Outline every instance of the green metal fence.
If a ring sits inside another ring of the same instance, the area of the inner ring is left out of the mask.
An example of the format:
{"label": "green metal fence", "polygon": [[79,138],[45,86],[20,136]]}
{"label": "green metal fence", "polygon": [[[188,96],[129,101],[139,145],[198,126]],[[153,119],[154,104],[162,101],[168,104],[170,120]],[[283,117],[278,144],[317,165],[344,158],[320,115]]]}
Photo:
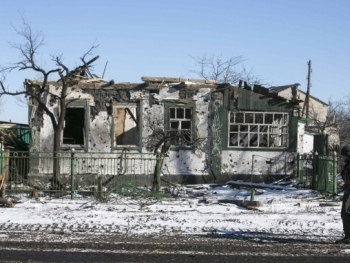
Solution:
{"label": "green metal fence", "polygon": [[[35,189],[43,194],[53,194],[57,196],[67,195],[72,198],[81,195],[97,194],[101,192],[112,191],[122,184],[145,185],[154,187],[154,182],[159,182],[160,168],[159,169],[160,158],[150,153],[131,153],[125,150],[117,153],[93,153],[66,151],[68,152],[60,152],[55,154],[51,152],[20,152],[0,151],[0,174],[6,175],[6,191],[13,193],[29,193]],[[336,176],[337,162],[336,156],[302,155],[297,155],[297,175],[304,188],[309,188],[328,193],[335,194],[337,191]],[[56,179],[53,180],[54,159],[59,161],[59,171]],[[155,187],[159,190],[159,184]],[[153,176],[158,174],[158,178]]]}
{"label": "green metal fence", "polygon": [[304,187],[306,187],[323,192],[333,194],[337,194],[337,182],[336,178],[337,172],[337,160],[336,155],[326,156],[314,154],[312,155],[307,154],[303,155],[297,155],[297,172],[298,178]]}
{"label": "green metal fence", "polygon": [[[152,180],[156,167],[157,156],[151,154],[131,153],[124,151],[117,153],[60,152],[55,154],[51,152],[12,152],[6,151],[0,153],[0,164],[8,164],[0,166],[7,175],[6,188],[6,192],[31,192],[35,189],[43,194],[67,195],[73,198],[80,195],[96,194],[101,192],[112,191],[120,185],[129,183],[135,185],[152,185]],[[59,172],[55,181],[53,179],[54,159],[59,160]]]}

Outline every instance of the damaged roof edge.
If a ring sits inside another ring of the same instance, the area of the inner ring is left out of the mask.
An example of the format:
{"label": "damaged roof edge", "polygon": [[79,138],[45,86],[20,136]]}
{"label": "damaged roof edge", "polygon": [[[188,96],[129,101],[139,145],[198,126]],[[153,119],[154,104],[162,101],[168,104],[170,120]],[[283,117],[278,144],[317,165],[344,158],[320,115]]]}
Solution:
{"label": "damaged roof edge", "polygon": [[166,77],[152,77],[142,76],[141,79],[142,81],[152,83],[186,83],[186,82],[202,84],[217,84],[219,83],[215,80],[211,80],[195,79],[178,78]]}
{"label": "damaged roof edge", "polygon": [[[218,82],[214,80],[186,79],[184,78],[157,77],[150,77],[142,76],[141,79],[145,82],[141,83],[136,83],[124,82],[116,83],[112,80],[108,82],[102,83],[98,81],[96,82],[91,82],[81,81],[71,86],[75,88],[86,89],[102,89],[100,90],[109,89],[123,89],[127,90],[136,89],[141,89],[156,90],[165,86],[169,85],[174,87],[177,85],[182,88],[191,89],[197,89],[202,87],[213,88],[213,87],[217,88],[222,87],[223,84],[216,83]],[[271,96],[275,95],[279,92],[284,90],[288,88],[297,87],[301,85],[299,83],[295,83],[295,84],[266,88]],[[25,79],[25,84],[29,86],[39,86],[43,83],[40,81]],[[50,81],[46,84],[52,85],[56,87],[60,87],[62,83],[54,81]],[[328,104],[310,95],[310,97],[319,102],[327,106]],[[299,90],[301,93],[306,94],[304,91]],[[237,87],[236,86],[231,86],[227,88]],[[286,99],[281,97],[280,99]]]}
{"label": "damaged roof edge", "polygon": [[289,88],[301,86],[300,85],[299,83],[296,83],[294,84],[279,86],[273,86],[269,88],[269,91],[272,92],[279,92]]}

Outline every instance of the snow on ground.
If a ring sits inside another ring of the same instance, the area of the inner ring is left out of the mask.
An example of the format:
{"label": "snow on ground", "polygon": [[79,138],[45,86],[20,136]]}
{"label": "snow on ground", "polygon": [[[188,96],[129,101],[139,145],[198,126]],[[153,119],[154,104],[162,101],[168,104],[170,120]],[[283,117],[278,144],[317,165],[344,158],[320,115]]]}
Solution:
{"label": "snow on ground", "polygon": [[[321,195],[311,190],[302,190],[291,187],[286,187],[282,190],[256,189],[255,201],[261,201],[263,205],[252,210],[229,203],[219,203],[218,200],[225,199],[250,200],[250,189],[233,189],[227,186],[219,186],[201,185],[182,188],[177,198],[166,197],[152,204],[147,203],[143,200],[137,200],[110,194],[108,202],[100,202],[92,198],[77,198],[71,201],[68,196],[60,199],[55,199],[48,197],[32,199],[21,195],[21,201],[12,208],[0,207],[0,240],[9,239],[13,233],[23,234],[40,233],[44,235],[53,234],[64,234],[68,241],[80,238],[87,235],[105,235],[120,234],[133,236],[138,235],[167,235],[171,236],[184,235],[219,235],[231,237],[238,239],[252,239],[264,242],[295,241],[307,242],[313,240],[318,240],[322,242],[331,242],[342,237],[342,225],[340,215],[341,202],[336,201],[320,199]],[[327,201],[328,206],[319,206]]]}

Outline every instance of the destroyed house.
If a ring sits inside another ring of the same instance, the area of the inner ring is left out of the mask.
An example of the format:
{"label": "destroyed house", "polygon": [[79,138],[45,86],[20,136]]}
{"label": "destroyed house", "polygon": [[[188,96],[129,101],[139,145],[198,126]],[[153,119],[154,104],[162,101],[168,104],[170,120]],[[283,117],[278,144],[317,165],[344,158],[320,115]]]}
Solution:
{"label": "destroyed house", "polygon": [[24,124],[9,122],[0,121],[0,142],[2,149],[2,150],[7,149],[11,151],[28,151],[28,147],[30,142],[30,130],[28,125]]}
{"label": "destroyed house", "polygon": [[[232,86],[228,84],[219,84],[214,81],[171,78],[142,77],[142,83],[117,83],[98,80],[81,81],[69,88],[67,99],[69,101],[61,143],[61,152],[69,152],[74,148],[76,156],[83,155],[103,154],[107,158],[116,154],[134,153],[140,156],[154,156],[156,149],[166,152],[161,171],[161,175],[172,181],[197,183],[222,182],[232,179],[263,181],[269,178],[277,178],[289,175],[296,176],[296,155],[303,152],[305,142],[301,139],[305,132],[305,121],[300,114],[302,100],[292,97],[281,96],[276,92],[258,85]],[[29,97],[29,123],[32,133],[30,151],[39,152],[50,152],[53,148],[53,133],[51,121]],[[58,102],[50,98],[51,94],[60,94],[60,82],[48,82],[48,95],[43,98],[53,112],[59,112]],[[134,175],[146,177],[153,173],[153,168],[146,171],[140,168],[143,164],[135,162],[132,169]],[[36,164],[35,174],[39,176],[49,172],[44,170],[42,165]],[[35,81],[26,80],[26,87],[30,88],[36,85]],[[172,139],[164,140],[167,136]],[[119,168],[114,170],[118,174]]]}

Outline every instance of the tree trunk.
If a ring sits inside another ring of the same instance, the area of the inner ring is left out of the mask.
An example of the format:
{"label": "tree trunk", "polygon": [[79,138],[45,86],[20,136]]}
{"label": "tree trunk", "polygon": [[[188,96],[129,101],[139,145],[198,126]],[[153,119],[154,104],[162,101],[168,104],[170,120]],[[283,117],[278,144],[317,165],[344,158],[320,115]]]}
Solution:
{"label": "tree trunk", "polygon": [[2,178],[2,176],[0,176],[0,198],[5,198],[5,178]]}
{"label": "tree trunk", "polygon": [[59,180],[58,180],[60,173],[60,156],[61,136],[61,130],[60,130],[57,128],[54,132],[54,137],[53,156],[53,175],[52,179],[51,184],[52,189],[57,190],[59,190],[60,186]]}
{"label": "tree trunk", "polygon": [[61,137],[64,125],[65,116],[66,112],[66,103],[65,96],[67,95],[67,91],[68,87],[64,80],[63,82],[62,90],[61,94],[62,96],[60,102],[60,113],[58,117],[58,121],[56,126],[53,122],[54,136],[53,158],[53,171],[52,186],[56,188],[54,189],[59,189],[61,188],[58,179],[60,175],[60,161],[61,141]]}

